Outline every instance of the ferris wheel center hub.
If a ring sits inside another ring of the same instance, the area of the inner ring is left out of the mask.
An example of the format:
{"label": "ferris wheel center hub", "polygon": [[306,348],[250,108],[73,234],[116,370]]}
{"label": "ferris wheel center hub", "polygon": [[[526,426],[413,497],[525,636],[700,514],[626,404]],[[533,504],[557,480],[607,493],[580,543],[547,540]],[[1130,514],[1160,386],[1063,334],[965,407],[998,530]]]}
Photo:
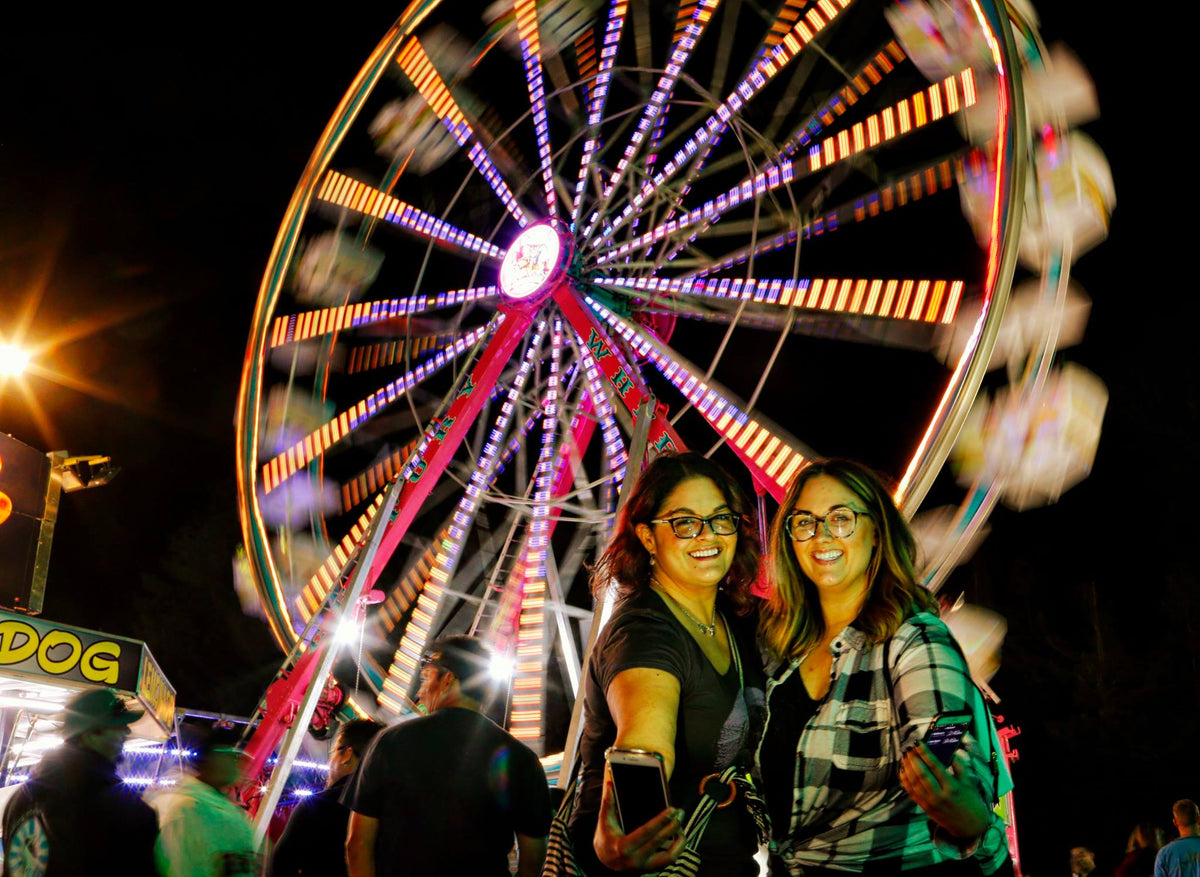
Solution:
{"label": "ferris wheel center hub", "polygon": [[573,256],[573,239],[567,230],[554,220],[546,220],[524,228],[507,250],[500,268],[499,285],[502,293],[508,300],[523,302],[539,301],[549,295],[564,276]]}

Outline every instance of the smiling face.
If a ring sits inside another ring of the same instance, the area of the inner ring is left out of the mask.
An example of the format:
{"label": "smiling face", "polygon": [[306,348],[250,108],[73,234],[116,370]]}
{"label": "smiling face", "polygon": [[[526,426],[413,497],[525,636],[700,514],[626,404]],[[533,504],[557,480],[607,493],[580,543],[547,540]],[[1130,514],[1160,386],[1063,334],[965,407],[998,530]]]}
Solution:
{"label": "smiling face", "polygon": [[869,588],[869,569],[875,544],[875,528],[871,518],[862,513],[866,511],[863,501],[840,481],[828,475],[819,475],[807,480],[790,512],[804,511],[825,518],[835,508],[848,508],[860,513],[853,533],[849,537],[833,538],[825,524],[819,524],[816,535],[805,541],[791,540],[801,569],[822,595],[836,593],[841,596],[864,598]]}
{"label": "smiling face", "polygon": [[[699,535],[688,540],[676,537],[669,523],[639,523],[636,528],[639,540],[654,559],[653,574],[662,584],[684,590],[716,588],[728,572],[733,561],[738,538],[737,534],[725,536],[714,534],[709,523],[703,526]],[[734,511],[726,498],[712,480],[706,477],[696,477],[680,482],[654,514],[655,520],[687,516],[705,518],[724,512]]]}

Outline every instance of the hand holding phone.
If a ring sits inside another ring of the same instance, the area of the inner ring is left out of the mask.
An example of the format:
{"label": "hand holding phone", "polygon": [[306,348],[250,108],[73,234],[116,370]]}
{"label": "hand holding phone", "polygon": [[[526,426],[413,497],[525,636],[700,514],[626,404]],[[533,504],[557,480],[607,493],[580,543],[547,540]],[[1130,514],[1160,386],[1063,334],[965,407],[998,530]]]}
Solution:
{"label": "hand holding phone", "polygon": [[944,713],[937,716],[927,732],[923,741],[944,766],[948,768],[952,765],[955,754],[961,745],[963,737],[972,722],[972,715],[964,713]]}
{"label": "hand holding phone", "polygon": [[655,751],[614,748],[607,749],[605,756],[611,770],[617,817],[623,832],[627,834],[647,823],[670,806],[667,782],[662,756]]}

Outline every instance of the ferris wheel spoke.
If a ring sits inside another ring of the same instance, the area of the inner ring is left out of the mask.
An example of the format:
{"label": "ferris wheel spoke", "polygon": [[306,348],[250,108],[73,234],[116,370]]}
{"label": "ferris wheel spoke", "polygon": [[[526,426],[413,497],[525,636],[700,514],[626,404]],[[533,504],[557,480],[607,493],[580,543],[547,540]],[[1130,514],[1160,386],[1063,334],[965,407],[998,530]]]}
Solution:
{"label": "ferris wheel spoke", "polygon": [[440,348],[445,348],[453,343],[456,335],[444,334],[411,336],[398,340],[356,345],[348,350],[345,370],[348,375],[395,366],[426,355]]}
{"label": "ferris wheel spoke", "polygon": [[673,92],[684,67],[717,8],[721,0],[699,0],[681,36],[673,45],[668,62],[622,155],[604,187],[601,196],[601,203],[589,219],[583,238],[588,238],[601,220],[609,202]]}
{"label": "ferris wheel spoke", "polygon": [[273,348],[318,337],[347,329],[364,327],[435,310],[459,306],[472,302],[490,300],[499,294],[499,288],[495,284],[412,296],[407,298],[386,299],[302,312],[274,318],[269,335],[269,346]]}
{"label": "ferris wheel spoke", "polygon": [[629,0],[610,0],[598,67],[588,95],[586,120],[588,135],[584,143],[579,174],[576,183],[571,214],[572,224],[579,218],[582,199],[593,164],[592,159],[601,144],[599,131],[608,98],[613,66],[615,62]]}
{"label": "ferris wheel spoke", "polygon": [[614,489],[618,491],[626,476],[628,453],[620,433],[608,395],[601,381],[601,373],[594,359],[588,350],[583,338],[576,333],[574,337],[579,360],[583,363],[589,408],[594,411],[600,422],[602,440],[606,455]]}
{"label": "ferris wheel spoke", "polygon": [[[380,632],[385,636],[391,633],[423,588],[436,557],[435,548],[430,548],[405,574],[382,605],[384,611],[379,617]],[[513,434],[504,446],[487,484],[487,489],[491,489],[526,438],[540,414],[535,409]],[[442,526],[432,544],[436,546],[440,541],[449,537],[448,526]]]}
{"label": "ferris wheel spoke", "polygon": [[485,148],[478,138],[446,84],[416,37],[411,37],[402,47],[397,56],[397,63],[431,109],[438,117],[461,148],[470,144],[468,157],[522,228],[530,221]]}
{"label": "ferris wheel spoke", "polygon": [[[542,735],[544,707],[544,679],[543,654],[545,647],[545,618],[547,585],[546,558],[551,527],[550,501],[556,486],[555,452],[558,435],[560,378],[563,344],[562,318],[554,317],[551,333],[551,355],[543,408],[542,443],[535,470],[532,515],[528,528],[527,551],[523,563],[523,579],[518,623],[509,729],[515,738],[536,742]],[[567,450],[562,458],[570,456]]]}
{"label": "ferris wheel spoke", "polygon": [[386,497],[386,489],[380,492],[329,554],[301,591],[294,603],[305,623],[320,609],[333,586],[339,581],[369,533],[371,525]]}
{"label": "ferris wheel spoke", "polygon": [[262,467],[261,475],[264,494],[269,493],[291,476],[349,435],[386,407],[404,395],[412,388],[449,364],[483,338],[491,328],[490,324],[467,332],[452,345],[443,349],[424,363],[376,391],[273,458]]}
{"label": "ferris wheel spoke", "polygon": [[513,411],[537,360],[546,326],[544,322],[538,324],[522,358],[520,367],[507,393],[507,399],[496,418],[480,457],[472,470],[469,483],[449,524],[436,542],[437,549],[419,593],[419,615],[416,611],[402,637],[387,675],[384,691],[380,696],[379,704],[397,713],[401,707],[393,695],[397,690],[406,692],[410,690],[429,632],[437,618],[445,588],[454,577],[463,545],[470,532],[479,510],[482,497],[496,476],[497,467],[505,447],[505,437],[511,428]]}
{"label": "ferris wheel spoke", "polygon": [[[852,0],[820,0],[802,17],[798,17],[790,29],[753,67],[750,73],[737,84],[726,99],[693,134],[657,174],[645,181],[638,192],[615,218],[590,244],[593,249],[611,240],[613,234],[657,191],[682,168],[690,164],[702,165],[714,143],[722,134],[735,114],[793,60],[807,44],[851,4]],[[785,5],[775,22],[786,22],[796,11]]]}
{"label": "ferris wheel spoke", "polygon": [[621,318],[595,299],[587,297],[587,304],[640,355],[647,357],[659,371],[730,445],[758,482],[780,502],[791,478],[806,458],[814,457],[814,453],[779,427],[759,416],[753,417],[733,400],[733,395],[714,381],[704,379],[701,371],[639,326]]}
{"label": "ferris wheel spoke", "polygon": [[537,15],[536,0],[515,0],[515,10],[520,47],[524,64],[537,143],[547,209],[550,216],[557,216],[557,202],[549,136],[549,125],[546,106]]}
{"label": "ferris wheel spoke", "polygon": [[484,239],[456,227],[370,185],[334,170],[328,170],[316,196],[318,200],[388,222],[426,239],[437,241],[479,253],[493,259],[503,259],[504,251]]}
{"label": "ferris wheel spoke", "polygon": [[734,278],[680,279],[647,277],[643,278],[593,278],[593,282],[604,287],[644,291],[652,294],[743,301],[786,308],[832,312],[908,321],[948,324],[953,323],[965,284],[963,280],[815,278],[788,279],[774,278]]}
{"label": "ferris wheel spoke", "polygon": [[801,163],[778,155],[761,171],[721,195],[622,244],[602,252],[596,257],[596,264],[603,265],[700,225],[714,223],[732,209],[759,196],[911,133],[930,123],[962,111],[976,102],[974,70],[967,68],[958,74],[949,76],[836,134],[814,142],[809,148],[807,159]]}
{"label": "ferris wheel spoke", "polygon": [[[555,301],[575,332],[585,339],[584,343],[590,355],[618,398],[636,421],[639,408],[651,395],[639,371],[630,366],[612,343],[607,332],[594,314],[577,299],[574,291],[561,286],[554,294]],[[657,454],[669,451],[680,452],[687,449],[678,434],[661,413],[656,411],[649,429],[647,441]]]}

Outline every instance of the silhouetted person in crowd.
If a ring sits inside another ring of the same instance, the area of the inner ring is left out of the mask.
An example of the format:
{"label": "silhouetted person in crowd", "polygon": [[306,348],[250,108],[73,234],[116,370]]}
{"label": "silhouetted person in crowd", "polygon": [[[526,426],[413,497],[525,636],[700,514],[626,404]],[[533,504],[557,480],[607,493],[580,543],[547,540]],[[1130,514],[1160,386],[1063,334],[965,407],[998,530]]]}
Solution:
{"label": "silhouetted person in crowd", "polygon": [[1200,877],[1200,811],[1195,802],[1189,799],[1182,799],[1173,804],[1173,821],[1180,837],[1164,845],[1157,855],[1154,870],[1155,877]]}
{"label": "silhouetted person in crowd", "polygon": [[98,689],[77,693],[67,701],[62,717],[63,744],[47,753],[7,804],[3,818],[5,875],[59,877],[83,874],[119,874],[125,877],[152,877],[156,874],[153,853],[157,828],[153,810],[118,776],[116,768],[132,723],[143,715],[145,711],[130,708],[114,689]]}
{"label": "silhouetted person in crowd", "polygon": [[1125,856],[1114,872],[1114,877],[1152,877],[1157,853],[1164,840],[1161,829],[1148,822],[1143,822],[1135,826],[1128,839],[1125,849]]}
{"label": "silhouetted person in crowd", "polygon": [[228,791],[242,779],[244,756],[237,746],[238,736],[234,730],[214,727],[190,745],[195,751],[192,774],[184,775],[178,783],[155,796],[152,803],[159,816],[160,836],[154,851],[160,872],[167,877],[230,877],[259,874],[258,861],[251,828],[245,812],[230,800]]}
{"label": "silhouetted person in crowd", "polygon": [[516,834],[520,877],[536,877],[541,871],[551,817],[548,787],[543,769],[533,752],[481,713],[492,689],[488,651],[484,643],[464,635],[433,642],[423,662],[418,700],[430,715],[398,724],[377,735],[346,794],[351,813],[346,850],[350,877],[450,875],[508,875],[508,855]]}
{"label": "silhouetted person in crowd", "polygon": [[1095,854],[1091,849],[1085,846],[1076,846],[1070,850],[1070,864],[1072,877],[1087,877],[1096,869]]}
{"label": "silhouetted person in crowd", "polygon": [[293,812],[273,854],[271,873],[274,877],[296,877],[300,875],[320,875],[324,877],[338,877],[346,874],[345,845],[350,812],[340,799],[350,778],[375,735],[382,729],[381,725],[369,719],[356,719],[343,724],[335,736],[331,751],[326,788],[300,803]]}

